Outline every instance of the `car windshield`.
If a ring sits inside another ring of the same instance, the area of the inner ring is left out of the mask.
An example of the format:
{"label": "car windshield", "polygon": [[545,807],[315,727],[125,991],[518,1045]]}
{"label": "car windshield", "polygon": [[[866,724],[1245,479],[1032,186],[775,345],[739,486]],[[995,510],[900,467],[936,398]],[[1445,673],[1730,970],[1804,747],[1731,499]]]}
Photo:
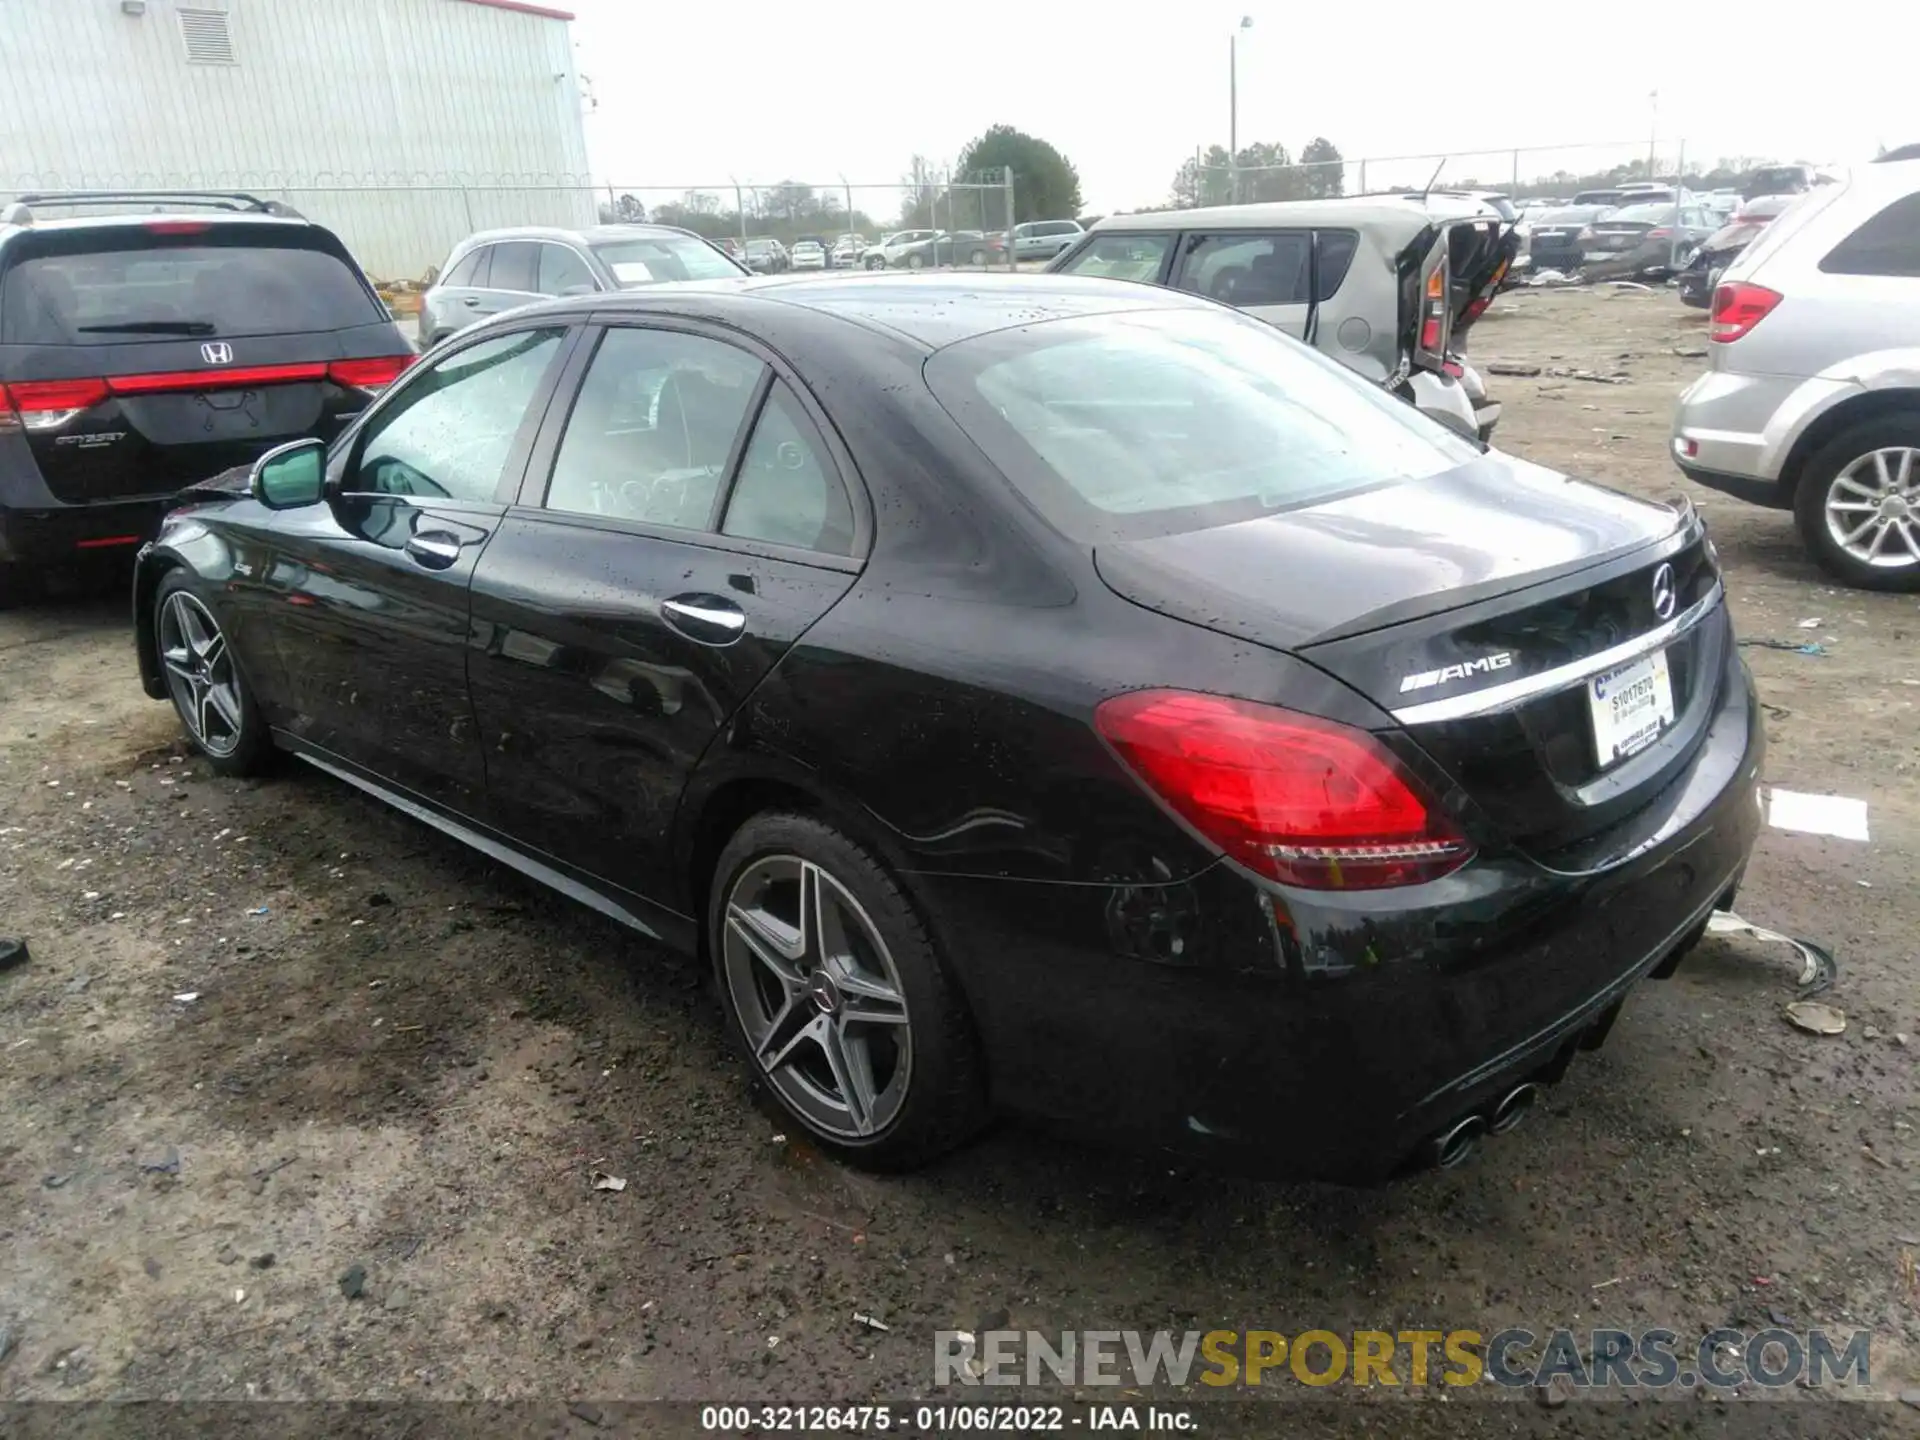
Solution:
{"label": "car windshield", "polygon": [[622,288],[633,288],[662,282],[732,278],[743,273],[731,260],[707,243],[689,236],[634,237],[595,244],[594,250]]}
{"label": "car windshield", "polygon": [[976,337],[941,350],[926,365],[927,380],[941,402],[1036,509],[1063,533],[1087,541],[1167,534],[1243,520],[1385,483],[1430,476],[1471,461],[1478,450],[1385,391],[1257,320],[1210,308],[1130,312],[1030,325]]}

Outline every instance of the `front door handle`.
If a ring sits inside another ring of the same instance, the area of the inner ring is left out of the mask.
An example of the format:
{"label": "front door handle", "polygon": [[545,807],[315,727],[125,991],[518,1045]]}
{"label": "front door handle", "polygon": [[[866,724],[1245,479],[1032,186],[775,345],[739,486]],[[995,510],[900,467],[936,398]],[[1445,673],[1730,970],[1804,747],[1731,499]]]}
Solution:
{"label": "front door handle", "polygon": [[476,307],[480,304],[478,296],[469,295],[462,297],[461,303],[470,308]]}
{"label": "front door handle", "polygon": [[419,564],[429,569],[446,569],[459,559],[462,546],[458,537],[448,531],[428,530],[411,535],[405,543],[405,551]]}
{"label": "front door handle", "polygon": [[672,629],[699,643],[717,647],[730,645],[745,633],[746,617],[740,607],[722,597],[709,594],[686,594],[663,601],[662,617]]}

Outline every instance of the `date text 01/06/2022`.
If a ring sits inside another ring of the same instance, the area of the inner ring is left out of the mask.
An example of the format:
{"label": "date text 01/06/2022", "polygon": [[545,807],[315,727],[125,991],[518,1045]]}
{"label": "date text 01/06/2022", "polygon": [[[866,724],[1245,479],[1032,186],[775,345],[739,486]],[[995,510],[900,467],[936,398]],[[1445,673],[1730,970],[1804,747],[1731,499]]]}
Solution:
{"label": "date text 01/06/2022", "polygon": [[1193,1433],[1197,1427],[1190,1410],[1150,1405],[1098,1404],[1071,1412],[1062,1405],[812,1405],[709,1405],[701,1408],[701,1429],[724,1433],[883,1433],[887,1432],[996,1434],[1009,1433],[1063,1433],[1070,1430]]}

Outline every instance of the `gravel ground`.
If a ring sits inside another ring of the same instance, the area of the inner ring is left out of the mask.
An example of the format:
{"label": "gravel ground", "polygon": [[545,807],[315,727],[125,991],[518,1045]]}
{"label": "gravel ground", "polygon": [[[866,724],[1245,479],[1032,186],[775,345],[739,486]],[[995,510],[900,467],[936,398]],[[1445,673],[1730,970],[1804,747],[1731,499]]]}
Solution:
{"label": "gravel ground", "polygon": [[[1748,649],[1767,704],[1772,783],[1870,800],[1871,843],[1768,832],[1739,905],[1757,923],[1818,939],[1838,956],[1846,1033],[1818,1039],[1784,1023],[1795,967],[1783,947],[1710,939],[1673,980],[1637,991],[1604,1050],[1581,1059],[1531,1122],[1458,1169],[1370,1192],[1259,1184],[1098,1152],[1007,1125],[927,1174],[881,1179],[845,1171],[791,1140],[745,1083],[696,970],[328,778],[297,767],[263,784],[219,781],[180,747],[173,713],[138,690],[120,591],[0,614],[0,928],[31,937],[32,962],[0,979],[0,1235],[0,1399],[904,1399],[929,1393],[933,1331],[1005,1321],[1018,1329],[1669,1327],[1688,1340],[1717,1325],[1871,1328],[1876,1390],[1920,1385],[1912,1259],[1920,1218],[1913,1084],[1920,821],[1916,599],[1834,590],[1804,558],[1788,518],[1693,490],[1713,524],[1743,638],[1821,641],[1825,656]],[[1689,489],[1664,457],[1673,396],[1704,361],[1704,323],[1662,293],[1521,292],[1502,301],[1473,335],[1475,359],[1629,375],[1630,379],[1498,378],[1506,449],[1653,497]],[[1627,1405],[1405,1404],[1347,1393],[1285,1410],[1294,1434],[1608,1430]],[[1765,1422],[1807,1433],[1909,1433],[1915,1412],[1796,1390]],[[1695,1433],[1762,1434],[1760,1406],[1637,1404],[1634,1414]],[[1212,1433],[1264,1433],[1271,1409],[1249,1401],[1208,1412]],[[590,1189],[596,1169],[626,1178],[624,1192]]]}

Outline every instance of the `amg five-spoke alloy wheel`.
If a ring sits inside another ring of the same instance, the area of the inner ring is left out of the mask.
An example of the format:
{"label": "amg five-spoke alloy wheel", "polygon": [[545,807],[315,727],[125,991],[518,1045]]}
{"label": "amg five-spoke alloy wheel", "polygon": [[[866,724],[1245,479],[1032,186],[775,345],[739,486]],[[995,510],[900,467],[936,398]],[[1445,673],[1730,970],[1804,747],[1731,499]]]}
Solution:
{"label": "amg five-spoke alloy wheel", "polygon": [[265,726],[244,685],[239,667],[226,636],[207,605],[189,589],[182,572],[173,572],[162,581],[157,595],[155,642],[163,675],[177,712],[192,741],[223,774],[244,774],[256,769],[268,746]]}
{"label": "amg five-spoke alloy wheel", "polygon": [[728,844],[716,872],[707,935],[733,1036],[781,1106],[820,1143],[876,1168],[916,1164],[967,1139],[985,1111],[979,1061],[969,1024],[925,927],[898,886],[862,848],[811,816],[771,814],[752,819]]}

